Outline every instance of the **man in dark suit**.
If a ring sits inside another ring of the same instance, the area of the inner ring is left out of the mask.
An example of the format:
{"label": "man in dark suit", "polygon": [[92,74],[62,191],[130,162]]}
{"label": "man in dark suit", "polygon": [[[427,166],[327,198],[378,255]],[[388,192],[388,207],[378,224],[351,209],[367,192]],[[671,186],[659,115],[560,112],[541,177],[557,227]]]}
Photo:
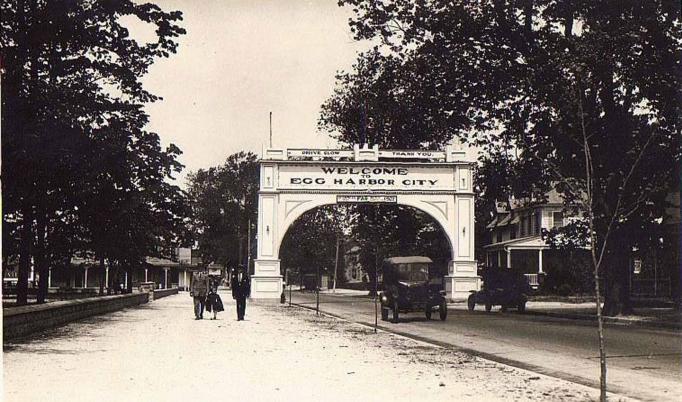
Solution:
{"label": "man in dark suit", "polygon": [[244,319],[246,304],[246,298],[250,296],[250,279],[243,265],[239,265],[234,271],[232,275],[231,281],[232,297],[236,300],[237,308],[237,315],[239,321]]}
{"label": "man in dark suit", "polygon": [[193,298],[195,317],[196,320],[203,319],[203,314],[205,302],[208,291],[209,286],[208,281],[209,279],[207,274],[202,271],[193,273],[192,280],[190,286],[190,294]]}

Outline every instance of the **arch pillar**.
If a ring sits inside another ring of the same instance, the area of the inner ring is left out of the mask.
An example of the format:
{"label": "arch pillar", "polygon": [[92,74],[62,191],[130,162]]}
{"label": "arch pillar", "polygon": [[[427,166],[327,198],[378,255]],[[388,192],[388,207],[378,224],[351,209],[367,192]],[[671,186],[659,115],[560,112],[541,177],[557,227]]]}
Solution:
{"label": "arch pillar", "polygon": [[254,261],[254,273],[252,277],[251,295],[255,298],[279,298],[283,288],[283,279],[280,273],[280,266],[279,251],[276,244],[276,240],[278,233],[281,229],[278,223],[278,217],[279,194],[271,192],[262,192],[259,194],[258,209],[258,216],[257,257]]}

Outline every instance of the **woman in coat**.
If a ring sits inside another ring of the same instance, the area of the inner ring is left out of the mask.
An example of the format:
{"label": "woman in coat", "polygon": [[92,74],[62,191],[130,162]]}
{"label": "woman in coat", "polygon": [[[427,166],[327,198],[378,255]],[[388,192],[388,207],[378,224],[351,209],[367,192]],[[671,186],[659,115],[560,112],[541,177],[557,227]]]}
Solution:
{"label": "woman in coat", "polygon": [[217,283],[213,283],[210,289],[206,299],[206,308],[208,312],[213,312],[213,320],[217,319],[217,312],[224,311],[224,307],[221,299],[217,291],[218,287]]}

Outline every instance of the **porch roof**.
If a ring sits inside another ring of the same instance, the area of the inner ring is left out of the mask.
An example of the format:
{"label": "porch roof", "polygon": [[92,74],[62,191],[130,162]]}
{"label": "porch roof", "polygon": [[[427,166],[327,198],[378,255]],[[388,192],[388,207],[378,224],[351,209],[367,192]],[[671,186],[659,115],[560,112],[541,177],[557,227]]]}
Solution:
{"label": "porch roof", "polygon": [[180,263],[172,261],[168,259],[153,257],[147,257],[146,259],[146,263],[153,266],[162,267],[179,267]]}
{"label": "porch roof", "polygon": [[485,245],[484,248],[489,251],[504,250],[519,250],[534,250],[549,249],[549,245],[539,236],[530,236],[526,237],[508,240],[501,242]]}

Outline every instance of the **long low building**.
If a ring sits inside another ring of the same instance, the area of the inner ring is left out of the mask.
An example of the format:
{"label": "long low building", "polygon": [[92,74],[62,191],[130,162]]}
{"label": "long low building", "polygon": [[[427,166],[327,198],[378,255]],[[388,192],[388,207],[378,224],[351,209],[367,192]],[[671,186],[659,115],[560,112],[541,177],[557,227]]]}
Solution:
{"label": "long low building", "polygon": [[[48,287],[52,294],[60,289],[72,289],[85,290],[85,293],[98,293],[102,282],[106,293],[128,292],[139,288],[140,284],[144,283],[157,289],[164,289],[176,287],[182,290],[188,290],[193,272],[203,268],[201,261],[198,257],[192,257],[191,249],[176,249],[176,258],[172,259],[153,257],[148,257],[143,265],[134,267],[111,266],[105,262],[103,270],[98,260],[90,258],[72,257],[69,264],[51,267],[48,275]],[[11,295],[16,287],[17,279],[17,264],[6,264],[3,282],[4,295]],[[39,276],[32,265],[29,277],[29,294],[34,293],[38,285]],[[212,275],[225,277],[225,270],[223,266],[216,264],[207,266]]]}

